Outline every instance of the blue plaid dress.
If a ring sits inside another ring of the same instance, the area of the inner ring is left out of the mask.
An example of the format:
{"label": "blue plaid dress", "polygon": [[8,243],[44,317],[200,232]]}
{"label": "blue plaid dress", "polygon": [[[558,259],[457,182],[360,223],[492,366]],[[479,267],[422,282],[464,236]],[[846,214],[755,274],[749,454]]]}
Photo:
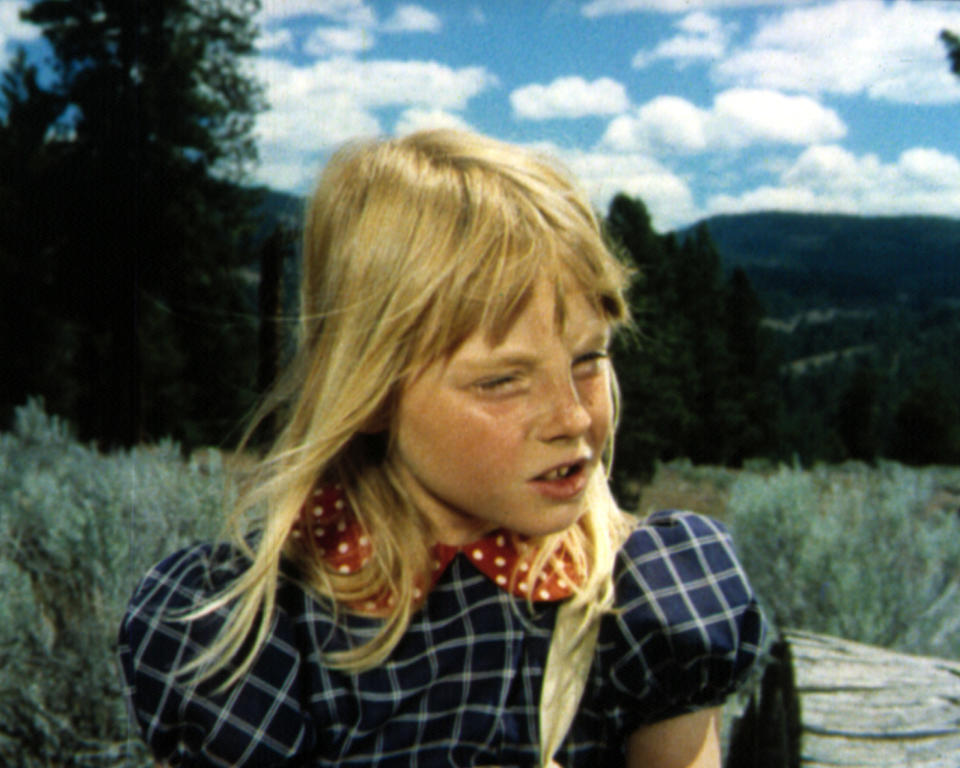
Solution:
{"label": "blue plaid dress", "polygon": [[[322,653],[344,649],[373,635],[379,620],[342,611],[334,622],[330,607],[307,594],[293,579],[282,579],[269,638],[250,671],[228,692],[216,693],[219,677],[193,688],[169,674],[208,644],[224,618],[217,614],[189,624],[169,618],[168,611],[190,605],[236,576],[236,566],[204,544],[166,558],[145,577],[134,594],[120,631],[120,656],[131,713],[157,758],[175,766],[534,766],[538,760],[538,706],[543,672],[558,602],[529,604],[499,587],[462,555],[456,556],[427,597],[395,651],[383,665],[356,674],[333,670],[322,664]],[[586,691],[576,719],[556,758],[565,768],[623,765],[624,739],[638,726],[722,702],[743,680],[758,658],[764,630],[763,618],[722,525],[693,513],[657,513],[632,533],[619,552],[615,573],[617,611],[604,618]]]}

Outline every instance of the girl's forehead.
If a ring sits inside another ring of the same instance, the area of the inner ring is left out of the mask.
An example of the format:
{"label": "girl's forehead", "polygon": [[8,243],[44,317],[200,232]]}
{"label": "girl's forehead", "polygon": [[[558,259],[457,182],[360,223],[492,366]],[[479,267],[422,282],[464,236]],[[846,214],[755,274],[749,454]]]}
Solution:
{"label": "girl's forehead", "polygon": [[504,323],[477,328],[464,341],[461,347],[472,342],[471,346],[480,343],[489,348],[496,348],[526,338],[530,343],[546,337],[559,337],[572,344],[581,343],[584,339],[609,335],[613,323],[601,310],[599,302],[593,301],[587,291],[575,286],[567,286],[564,290],[546,280],[539,280],[522,306]]}

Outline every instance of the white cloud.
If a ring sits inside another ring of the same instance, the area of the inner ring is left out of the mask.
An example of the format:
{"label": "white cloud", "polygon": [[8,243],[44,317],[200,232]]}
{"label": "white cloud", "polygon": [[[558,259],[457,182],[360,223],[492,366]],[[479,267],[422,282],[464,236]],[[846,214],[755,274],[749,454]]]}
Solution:
{"label": "white cloud", "polygon": [[960,29],[960,6],[945,3],[881,2],[874,0],[836,0],[830,3],[786,12],[763,18],[748,45],[715,66],[714,74],[722,82],[748,86],[815,93],[865,94],[873,98],[905,103],[946,103],[960,101],[960,85],[945,65],[945,52],[937,36],[943,28]]}
{"label": "white cloud", "polygon": [[434,33],[439,32],[442,27],[442,22],[437,15],[418,5],[401,5],[396,8],[393,15],[382,24],[381,31],[389,33],[400,32],[429,32]]}
{"label": "white cloud", "polygon": [[822,192],[830,191],[833,195],[841,191],[844,195],[858,191],[862,192],[865,188],[882,181],[882,165],[876,155],[867,154],[859,158],[849,151],[837,145],[812,146],[802,153],[796,161],[781,174],[781,181],[788,185],[797,186]]}
{"label": "white cloud", "polygon": [[708,215],[745,213],[760,211],[783,211],[806,212],[854,213],[851,201],[840,205],[838,201],[833,201],[830,207],[822,201],[818,201],[811,191],[803,188],[763,186],[736,196],[723,194],[712,197],[707,203]]}
{"label": "white cloud", "polygon": [[568,167],[580,182],[597,210],[605,213],[614,195],[622,192],[642,199],[650,214],[655,229],[664,232],[672,230],[701,218],[701,214],[695,205],[690,188],[685,180],[652,158],[641,153],[617,153],[564,149],[551,145],[540,145],[539,148],[557,157]]}
{"label": "white cloud", "polygon": [[846,133],[845,125],[836,113],[806,96],[788,96],[775,91],[748,89],[734,89],[718,94],[715,99],[713,113],[713,132],[723,146],[738,147],[760,142],[770,143],[809,144],[842,138]]}
{"label": "white cloud", "polygon": [[261,10],[258,16],[260,23],[283,20],[295,17],[307,17],[314,16],[351,26],[373,26],[376,22],[376,14],[370,6],[362,0],[262,0]]}
{"label": "white cloud", "polygon": [[303,192],[314,180],[319,170],[319,158],[324,151],[359,136],[374,136],[382,133],[381,125],[375,115],[343,94],[329,94],[323,101],[305,100],[294,108],[288,108],[282,111],[272,110],[258,117],[256,132],[261,160],[255,174],[258,181],[275,189]]}
{"label": "white cloud", "polygon": [[586,18],[637,12],[684,13],[701,9],[714,10],[725,8],[734,8],[776,6],[791,4],[803,4],[812,2],[816,0],[592,0],[581,7],[581,12]]}
{"label": "white cloud", "polygon": [[313,30],[303,45],[304,52],[310,55],[320,57],[338,54],[345,54],[362,52],[371,48],[374,42],[374,38],[367,29],[360,27],[320,27]]}
{"label": "white cloud", "polygon": [[649,51],[639,51],[634,57],[632,63],[635,68],[643,68],[660,59],[673,60],[679,67],[698,60],[714,60],[720,58],[726,50],[732,26],[723,24],[717,17],[703,12],[696,12],[683,17],[676,25],[680,31],[678,35],[662,42]]}
{"label": "white cloud", "polygon": [[375,108],[387,106],[419,106],[448,109],[463,109],[471,98],[496,84],[496,79],[483,68],[473,67],[454,69],[435,62],[421,61],[359,61],[346,57],[315,61],[311,66],[300,67],[277,59],[263,59],[258,64],[258,75],[266,84],[268,102],[277,111],[291,110],[308,101],[321,106],[333,96],[347,98],[363,108]]}
{"label": "white cloud", "polygon": [[589,82],[580,77],[563,77],[555,80],[548,85],[532,84],[514,90],[510,95],[510,101],[515,114],[522,119],[537,120],[556,118],[577,118],[592,115],[605,115],[616,114],[628,108],[629,100],[624,85],[609,78],[602,78]]}
{"label": "white cloud", "polygon": [[723,25],[719,18],[714,15],[701,11],[695,11],[681,18],[675,25],[678,28],[683,32],[689,34],[696,34],[708,36],[719,34],[723,31]]}
{"label": "white cloud", "polygon": [[838,145],[808,147],[781,175],[778,185],[768,185],[736,195],[718,195],[708,200],[707,207],[711,214],[777,209],[816,212],[840,212],[862,215],[918,214],[960,216],[960,158],[935,149],[915,148],[904,151],[894,163],[884,163],[874,154],[856,155]]}
{"label": "white cloud", "polygon": [[14,46],[19,43],[26,43],[37,39],[41,36],[40,27],[22,21],[19,16],[20,11],[28,7],[28,3],[21,0],[0,0],[0,68],[5,68],[9,57],[13,52]]}
{"label": "white cloud", "polygon": [[262,30],[258,36],[256,43],[257,49],[262,52],[267,51],[288,51],[293,49],[294,40],[291,30],[281,28],[280,29]]}
{"label": "white cloud", "polygon": [[440,113],[464,109],[471,98],[496,84],[496,79],[481,67],[455,69],[433,62],[399,61],[358,61],[345,57],[318,61],[309,66],[299,67],[283,60],[263,57],[256,62],[256,74],[264,84],[270,109],[258,117],[256,130],[262,161],[256,177],[273,187],[299,190],[316,175],[316,157],[323,151],[358,135],[380,134],[383,130],[378,110],[387,107],[407,108],[398,125],[411,126],[418,120],[425,122],[431,114],[437,120]]}
{"label": "white cloud", "polygon": [[437,32],[443,27],[439,16],[416,4],[400,4],[391,16],[381,23],[372,6],[362,0],[264,0],[258,20],[264,30],[258,47],[262,50],[289,48],[293,37],[289,30],[278,25],[291,19],[321,19],[327,23],[314,29],[306,39],[303,49],[306,54],[319,57],[347,53],[357,53],[371,49],[376,44],[376,34],[383,33]]}
{"label": "white cloud", "polygon": [[268,84],[268,97],[272,107],[257,118],[257,134],[266,145],[285,146],[298,151],[308,151],[338,143],[357,133],[380,132],[379,122],[370,109],[347,93],[332,90],[326,91],[314,88],[308,79],[294,75],[283,87]]}
{"label": "white cloud", "polygon": [[452,128],[464,130],[475,130],[459,115],[440,109],[431,110],[415,108],[411,108],[403,111],[398,119],[394,128],[394,133],[398,135],[408,134],[414,131],[433,128]]}
{"label": "white cloud", "polygon": [[612,120],[602,139],[602,145],[619,151],[672,152],[687,154],[716,150],[742,148],[756,143],[773,144],[812,144],[838,140],[846,134],[846,127],[837,114],[807,96],[790,96],[767,90],[734,89],[717,94],[711,110],[704,110],[679,97],[669,96],[657,97],[628,115],[622,115]]}
{"label": "white cloud", "polygon": [[482,67],[468,67],[457,69],[432,61],[376,61],[362,62],[349,59],[336,59],[318,62],[311,68],[318,81],[327,80],[326,87],[350,94],[359,101],[373,107],[393,105],[419,105],[449,109],[464,109],[469,100],[481,92],[496,85],[497,79]]}
{"label": "white cloud", "polygon": [[[899,162],[904,178],[913,180],[931,189],[960,190],[960,161],[954,156],[947,154],[935,149],[923,148],[914,148],[904,152],[900,157]],[[960,209],[956,212],[960,215]]]}
{"label": "white cloud", "polygon": [[602,139],[603,145],[622,151],[673,151],[683,153],[691,153],[705,150],[708,144],[707,129],[710,119],[710,114],[682,98],[671,96],[660,96],[637,109],[633,114],[619,116],[610,123]]}

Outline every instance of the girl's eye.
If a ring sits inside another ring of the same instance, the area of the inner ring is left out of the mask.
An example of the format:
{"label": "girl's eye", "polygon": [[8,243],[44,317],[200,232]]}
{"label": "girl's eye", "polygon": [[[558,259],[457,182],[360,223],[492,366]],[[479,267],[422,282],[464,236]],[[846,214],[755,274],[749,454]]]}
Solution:
{"label": "girl's eye", "polygon": [[477,382],[475,386],[481,391],[491,393],[509,390],[511,386],[517,383],[517,377],[510,375],[500,376],[484,380]]}
{"label": "girl's eye", "polygon": [[573,365],[575,373],[579,375],[594,375],[602,370],[602,364],[608,357],[608,353],[604,350],[595,350],[575,358]]}

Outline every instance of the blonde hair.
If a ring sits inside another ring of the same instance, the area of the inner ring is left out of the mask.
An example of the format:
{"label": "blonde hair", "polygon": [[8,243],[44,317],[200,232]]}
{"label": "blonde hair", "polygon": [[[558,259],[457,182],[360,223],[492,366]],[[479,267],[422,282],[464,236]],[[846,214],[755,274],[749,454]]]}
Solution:
{"label": "blonde hair", "polygon": [[[230,516],[232,536],[252,560],[235,584],[194,613],[195,617],[229,604],[229,618],[214,644],[189,667],[207,677],[249,647],[227,684],[243,674],[266,639],[274,610],[282,554],[296,561],[303,584],[338,607],[394,590],[395,604],[375,638],[348,651],[329,654],[325,662],[350,671],[373,667],[388,656],[410,624],[416,577],[425,571],[429,542],[426,524],[408,499],[391,463],[390,429],[396,398],[404,382],[426,365],[451,353],[476,330],[502,337],[543,278],[553,281],[560,308],[567,291],[580,291],[612,326],[628,320],[623,294],[629,275],[607,249],[590,203],[565,172],[543,156],[475,134],[439,129],[395,139],[354,142],[337,151],[321,175],[305,217],[298,353],[289,373],[264,404],[263,413],[285,409],[284,427]],[[612,602],[611,572],[617,544],[629,519],[616,508],[603,474],[596,471],[588,487],[587,513],[566,531],[543,538],[534,571],[542,570],[559,546],[584,578],[574,599],[602,611]],[[331,571],[311,549],[291,537],[303,506],[317,483],[340,483],[361,526],[373,535],[373,556],[367,565],[349,576]],[[254,547],[247,547],[244,536],[252,528],[259,530]]]}

